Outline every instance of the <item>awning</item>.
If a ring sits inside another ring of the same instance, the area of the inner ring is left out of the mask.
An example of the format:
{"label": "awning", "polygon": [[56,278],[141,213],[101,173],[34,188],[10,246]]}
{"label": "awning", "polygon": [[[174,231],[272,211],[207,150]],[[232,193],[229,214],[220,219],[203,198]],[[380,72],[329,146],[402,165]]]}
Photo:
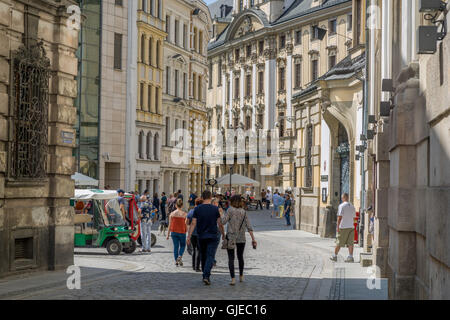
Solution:
{"label": "awning", "polygon": [[[241,175],[237,174],[233,174],[231,177],[231,184],[233,185],[240,186],[255,187],[259,187],[260,183],[257,181]],[[227,174],[217,179],[217,185],[222,186],[230,186],[230,174]]]}
{"label": "awning", "polygon": [[72,180],[75,180],[75,186],[89,186],[98,187],[99,183],[99,181],[87,176],[77,172],[73,175],[71,177]]}

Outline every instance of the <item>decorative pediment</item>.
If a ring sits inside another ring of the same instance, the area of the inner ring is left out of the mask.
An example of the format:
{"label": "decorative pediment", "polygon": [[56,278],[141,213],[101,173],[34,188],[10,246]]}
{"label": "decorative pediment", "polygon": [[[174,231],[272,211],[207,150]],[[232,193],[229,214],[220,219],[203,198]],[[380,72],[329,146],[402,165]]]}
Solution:
{"label": "decorative pediment", "polygon": [[183,66],[184,66],[188,63],[187,62],[184,57],[180,54],[175,54],[175,55],[171,57],[172,61],[175,63],[177,63]]}
{"label": "decorative pediment", "polygon": [[302,58],[303,59],[301,54],[295,54],[297,55],[293,55],[293,58],[294,64],[297,64],[302,62]]}
{"label": "decorative pediment", "polygon": [[286,59],[281,57],[280,56],[277,60],[278,67],[285,67],[286,65]]}
{"label": "decorative pediment", "polygon": [[335,45],[329,45],[331,46],[327,46],[328,55],[336,55],[337,51],[337,46]]}
{"label": "decorative pediment", "polygon": [[234,25],[231,30],[230,40],[240,38],[252,33],[263,28],[263,24],[261,23],[260,19],[255,16],[257,15],[251,14],[246,14],[235,19]]}
{"label": "decorative pediment", "polygon": [[318,59],[319,55],[319,51],[317,50],[310,50],[308,53],[312,59]]}

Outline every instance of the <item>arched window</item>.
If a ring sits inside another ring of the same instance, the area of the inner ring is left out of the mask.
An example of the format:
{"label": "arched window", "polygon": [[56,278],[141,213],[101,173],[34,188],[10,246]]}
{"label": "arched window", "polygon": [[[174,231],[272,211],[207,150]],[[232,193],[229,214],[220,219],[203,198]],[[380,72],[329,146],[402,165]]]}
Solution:
{"label": "arched window", "polygon": [[147,136],[146,147],[147,145],[147,159],[150,160],[152,159],[152,135],[150,131]]}
{"label": "arched window", "polygon": [[159,39],[156,44],[156,65],[159,69],[160,67],[160,65],[161,43]]}
{"label": "arched window", "polygon": [[138,143],[138,149],[139,157],[140,159],[144,159],[144,154],[143,150],[144,144],[143,146],[144,140],[144,133],[142,130],[139,134]]}
{"label": "arched window", "polygon": [[142,35],[141,38],[141,62],[144,63],[145,61],[145,35]]}
{"label": "arched window", "polygon": [[153,65],[153,56],[152,58],[153,51],[152,53],[153,49],[153,38],[150,38],[149,41],[149,52],[148,50],[149,54],[149,64],[152,65]]}
{"label": "arched window", "polygon": [[154,160],[158,161],[159,159],[159,135],[157,132],[154,137],[153,145],[154,151]]}

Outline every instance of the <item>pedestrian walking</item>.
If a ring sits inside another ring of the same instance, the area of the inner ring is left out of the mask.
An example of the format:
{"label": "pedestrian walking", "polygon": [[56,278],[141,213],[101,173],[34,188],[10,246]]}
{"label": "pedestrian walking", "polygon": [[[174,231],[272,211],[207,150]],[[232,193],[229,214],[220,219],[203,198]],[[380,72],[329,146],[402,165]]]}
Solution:
{"label": "pedestrian walking", "polygon": [[266,195],[266,209],[269,210],[271,201],[272,201],[272,194],[270,190],[268,188]]}
{"label": "pedestrian walking", "polygon": [[142,251],[140,252],[147,253],[145,252],[151,253],[151,231],[152,227],[155,217],[156,210],[153,205],[145,195],[140,197],[139,207],[139,211],[141,228],[141,233]]}
{"label": "pedestrian walking", "polygon": [[263,189],[262,188],[261,195],[261,202],[262,202],[261,206],[261,210],[263,210],[262,204],[263,205],[267,206],[266,194],[267,194],[265,190]]}
{"label": "pedestrian walking", "polygon": [[176,197],[177,199],[181,199],[184,200],[183,194],[182,194],[181,190],[178,190]]}
{"label": "pedestrian walking", "polygon": [[167,198],[165,192],[162,192],[161,197],[160,205],[161,213],[161,221],[167,222],[166,221],[166,210]]}
{"label": "pedestrian walking", "polygon": [[197,199],[197,195],[193,192],[190,194],[189,201],[189,209],[191,209],[195,207],[195,200]]}
{"label": "pedestrian walking", "polygon": [[[200,266],[201,261],[200,248],[197,231],[197,228],[194,228],[191,238],[192,252],[192,267],[196,272],[200,272],[201,271]],[[187,220],[188,228],[189,228],[192,222],[193,217],[194,209],[203,203],[203,199],[199,198],[198,197],[195,201],[195,206],[189,212],[187,216]]]}
{"label": "pedestrian walking", "polygon": [[354,226],[353,224],[356,213],[354,206],[349,202],[349,196],[347,192],[342,195],[342,202],[339,206],[337,216],[338,216],[337,223],[337,236],[335,252],[332,257],[330,257],[331,260],[337,262],[337,256],[339,252],[341,247],[347,246],[349,251],[349,255],[345,262],[354,262],[353,254],[354,244]]}
{"label": "pedestrian walking", "polygon": [[231,206],[225,215],[222,215],[221,221],[223,225],[228,224],[226,235],[223,248],[227,250],[228,256],[228,262],[231,279],[230,285],[235,285],[236,282],[235,277],[235,269],[234,265],[235,257],[235,250],[237,253],[239,268],[240,282],[244,282],[244,253],[246,241],[245,234],[246,230],[249,232],[252,239],[252,245],[256,250],[257,243],[254,236],[252,228],[245,210],[242,207],[241,195],[234,195],[231,200]]}
{"label": "pedestrian walking", "polygon": [[[220,239],[224,237],[225,236],[224,232],[222,235],[220,227],[218,225],[218,230],[216,242],[216,249],[214,253],[214,258],[213,267],[216,267],[217,263],[215,256],[216,257],[217,250],[220,244]],[[223,214],[223,209],[220,207],[218,198],[213,198],[211,202],[214,206],[218,207],[219,211],[219,214]]]}
{"label": "pedestrian walking", "polygon": [[177,199],[176,204],[177,209],[170,214],[169,219],[169,227],[167,237],[167,241],[171,235],[173,241],[174,247],[174,254],[175,262],[176,266],[183,266],[182,256],[183,256],[186,246],[187,219],[187,213],[183,209],[183,199]]}
{"label": "pedestrian walking", "polygon": [[286,199],[284,203],[284,212],[287,226],[291,226],[291,222],[290,220],[291,214],[292,202],[289,194],[286,194]]}
{"label": "pedestrian walking", "polygon": [[156,215],[157,219],[155,220],[159,220],[158,218],[160,214],[160,199],[158,198],[158,194],[156,193],[154,193],[152,202],[153,206],[156,211]]}
{"label": "pedestrian walking", "polygon": [[271,214],[271,218],[273,218],[273,216],[279,217],[280,213],[280,208],[283,204],[284,206],[284,200],[276,191],[273,195],[272,200],[273,198],[273,206]]}
{"label": "pedestrian walking", "polygon": [[202,193],[203,203],[194,209],[193,218],[189,230],[187,244],[191,243],[192,233],[197,226],[197,232],[200,245],[201,255],[201,262],[203,274],[203,281],[205,285],[211,285],[210,277],[214,259],[214,255],[217,248],[216,241],[219,228],[222,234],[224,234],[223,227],[220,216],[219,208],[211,204],[212,198],[211,200],[212,193],[207,190]]}

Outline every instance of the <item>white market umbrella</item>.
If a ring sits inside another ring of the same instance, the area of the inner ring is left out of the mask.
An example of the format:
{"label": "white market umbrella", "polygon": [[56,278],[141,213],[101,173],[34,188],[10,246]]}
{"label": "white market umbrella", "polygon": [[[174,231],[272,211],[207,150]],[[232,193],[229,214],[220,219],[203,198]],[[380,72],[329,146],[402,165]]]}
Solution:
{"label": "white market umbrella", "polygon": [[73,175],[71,177],[72,180],[75,180],[75,186],[87,186],[98,187],[99,183],[99,181],[90,177],[77,172]]}
{"label": "white market umbrella", "polygon": [[82,189],[75,189],[75,196],[74,198],[78,200],[107,200],[114,199],[118,197],[118,195],[116,191],[108,190],[86,189],[88,190]]}
{"label": "white market umbrella", "polygon": [[[257,181],[241,175],[237,174],[232,174],[231,179],[231,184],[233,185],[240,186],[255,187],[259,187],[260,183]],[[230,174],[227,174],[217,179],[217,185],[222,186],[230,186]]]}

